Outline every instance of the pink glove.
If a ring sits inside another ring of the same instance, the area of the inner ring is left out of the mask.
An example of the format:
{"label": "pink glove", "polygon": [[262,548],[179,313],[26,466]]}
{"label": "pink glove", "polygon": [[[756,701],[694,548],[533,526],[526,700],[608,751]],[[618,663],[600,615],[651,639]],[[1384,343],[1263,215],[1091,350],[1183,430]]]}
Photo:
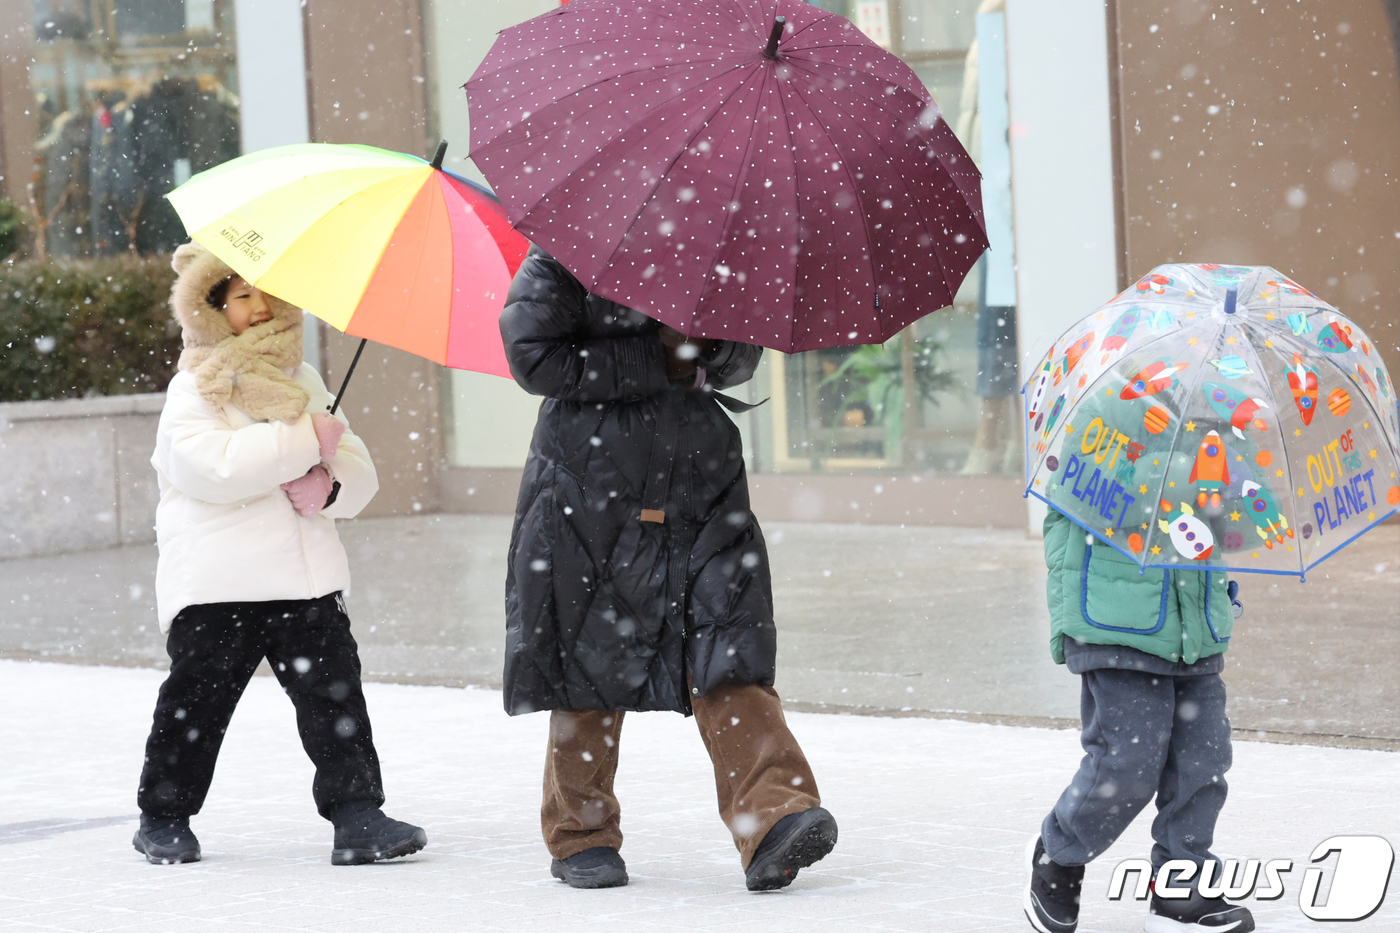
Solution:
{"label": "pink glove", "polygon": [[318,412],[311,415],[313,428],[320,444],[320,460],[327,462],[331,461],[335,456],[339,442],[346,429],[345,425],[332,415]]}
{"label": "pink glove", "polygon": [[314,516],[324,507],[333,490],[333,482],[325,465],[317,464],[301,477],[281,485],[296,512],[304,517]]}

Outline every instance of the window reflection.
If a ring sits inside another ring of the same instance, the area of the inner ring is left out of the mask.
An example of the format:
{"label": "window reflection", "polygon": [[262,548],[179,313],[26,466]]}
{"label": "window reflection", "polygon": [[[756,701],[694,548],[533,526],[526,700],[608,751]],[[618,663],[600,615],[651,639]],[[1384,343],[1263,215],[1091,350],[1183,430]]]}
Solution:
{"label": "window reflection", "polygon": [[30,74],[35,103],[35,159],[28,192],[37,230],[36,252],[41,256],[76,257],[129,252],[167,252],[185,240],[184,229],[164,195],[191,176],[240,154],[240,142],[232,0],[32,0],[34,47]]}

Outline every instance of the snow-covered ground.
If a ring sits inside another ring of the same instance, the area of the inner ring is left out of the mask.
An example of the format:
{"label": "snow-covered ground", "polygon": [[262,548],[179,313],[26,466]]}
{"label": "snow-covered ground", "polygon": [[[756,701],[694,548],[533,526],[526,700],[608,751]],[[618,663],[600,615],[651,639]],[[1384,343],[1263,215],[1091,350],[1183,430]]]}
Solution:
{"label": "snow-covered ground", "polygon": [[[1020,913],[1023,846],[1079,760],[1076,733],[934,720],[791,714],[791,726],[812,759],[824,802],[841,823],[837,851],[781,893],[746,893],[736,854],[716,814],[710,767],[692,723],[667,713],[629,716],[618,783],[631,886],[607,891],[574,891],[551,879],[537,823],[546,716],[505,717],[496,691],[375,684],[366,687],[389,798],[386,811],[426,827],[431,844],[414,859],[361,867],[330,866],[331,827],[317,816],[310,798],[311,767],[299,747],[291,708],[271,678],[255,677],[229,731],[208,805],[193,825],[204,847],[204,862],[181,866],[151,867],[130,846],[143,744],[161,674],[157,671],[0,661],[0,928],[63,931],[165,930],[551,931],[797,931],[801,930],[964,931],[1029,930]],[[1297,895],[1308,853],[1322,839],[1340,833],[1382,834],[1400,849],[1400,754],[1240,742],[1216,849],[1224,856],[1296,859],[1283,900],[1253,905],[1262,930],[1318,930],[1297,909]],[[1143,819],[1087,874],[1081,931],[1140,931],[1144,906],[1105,899],[1113,863],[1148,853],[1148,820]],[[1400,931],[1400,885],[1377,914],[1353,929]]]}

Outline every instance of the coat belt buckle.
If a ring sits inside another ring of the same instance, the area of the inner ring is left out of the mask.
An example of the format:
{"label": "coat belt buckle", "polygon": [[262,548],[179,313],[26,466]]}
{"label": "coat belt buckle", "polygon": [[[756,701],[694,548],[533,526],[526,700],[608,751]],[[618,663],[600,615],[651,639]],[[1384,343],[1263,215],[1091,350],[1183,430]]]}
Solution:
{"label": "coat belt buckle", "polygon": [[642,508],[640,514],[640,520],[643,522],[651,522],[660,524],[664,524],[665,520],[665,514],[664,510]]}

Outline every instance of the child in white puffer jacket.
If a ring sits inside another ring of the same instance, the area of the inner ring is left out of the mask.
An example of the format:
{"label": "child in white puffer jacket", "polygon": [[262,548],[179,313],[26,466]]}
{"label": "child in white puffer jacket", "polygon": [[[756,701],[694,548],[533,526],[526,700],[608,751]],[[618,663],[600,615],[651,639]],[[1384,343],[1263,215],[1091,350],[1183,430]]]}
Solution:
{"label": "child in white puffer jacket", "polygon": [[132,844],[154,864],[197,861],[201,852],[188,820],[202,808],[225,730],[244,689],[264,656],[295,706],[303,746],[317,768],[312,791],[320,814],[336,826],[332,863],[351,864],[406,855],[426,845],[424,830],[385,816],[379,767],[360,681],[360,662],[341,594],[350,585],[347,559],[334,520],[354,517],[376,493],[379,483],[367,450],[342,415],[328,415],[330,396],[316,371],[302,361],[302,312],[250,285],[204,248],[191,242],[177,250],[172,263],[179,274],[171,300],[186,345],[162,411],[152,463],[159,479],[157,601],[161,631],[167,634],[172,667],[158,698],[138,793],[142,817]]}

